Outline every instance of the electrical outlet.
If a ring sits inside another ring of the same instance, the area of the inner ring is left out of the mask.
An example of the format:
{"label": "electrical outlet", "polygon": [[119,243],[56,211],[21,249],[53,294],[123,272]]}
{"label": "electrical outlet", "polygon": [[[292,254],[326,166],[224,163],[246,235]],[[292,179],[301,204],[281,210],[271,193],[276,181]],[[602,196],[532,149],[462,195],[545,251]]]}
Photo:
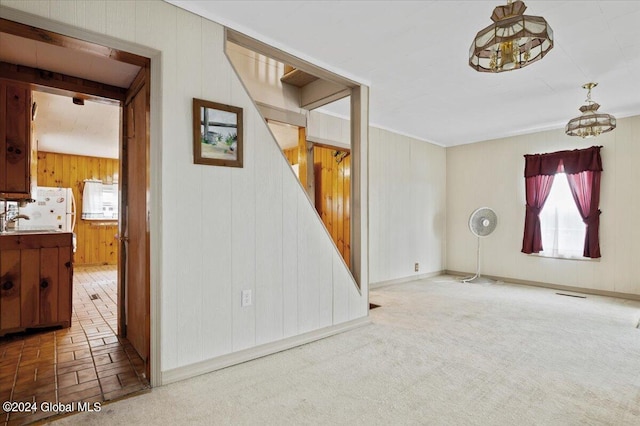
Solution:
{"label": "electrical outlet", "polygon": [[241,295],[241,307],[246,307],[251,306],[252,302],[252,291],[250,290],[242,290]]}
{"label": "electrical outlet", "polygon": [[419,272],[419,263],[416,262],[414,266],[414,268],[415,272]]}

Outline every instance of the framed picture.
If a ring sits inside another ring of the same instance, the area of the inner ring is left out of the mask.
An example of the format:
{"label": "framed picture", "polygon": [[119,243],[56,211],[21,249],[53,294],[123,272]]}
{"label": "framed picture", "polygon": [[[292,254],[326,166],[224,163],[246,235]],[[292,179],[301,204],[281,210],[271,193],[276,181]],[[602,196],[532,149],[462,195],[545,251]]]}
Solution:
{"label": "framed picture", "polygon": [[194,98],[193,103],[193,127],[194,149],[194,163],[201,164],[234,167],[243,167],[243,112],[242,108],[231,106]]}

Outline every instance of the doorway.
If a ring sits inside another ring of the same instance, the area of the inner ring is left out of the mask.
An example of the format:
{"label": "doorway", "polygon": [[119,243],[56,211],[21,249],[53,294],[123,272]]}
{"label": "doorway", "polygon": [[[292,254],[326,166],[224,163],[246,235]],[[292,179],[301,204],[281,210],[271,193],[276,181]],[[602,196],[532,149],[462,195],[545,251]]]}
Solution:
{"label": "doorway", "polygon": [[[38,396],[50,402],[62,402],[58,387],[68,382],[80,387],[76,392],[71,392],[71,398],[90,401],[107,400],[121,395],[111,393],[110,381],[101,380],[101,365],[112,364],[115,379],[122,389],[128,386],[127,378],[114,372],[139,355],[137,376],[148,382],[150,378],[150,313],[149,198],[149,148],[150,60],[144,57],[111,49],[105,54],[104,47],[55,33],[0,19],[0,32],[4,39],[11,38],[11,44],[18,50],[37,43],[40,62],[36,68],[27,62],[9,64],[0,54],[0,78],[6,79],[28,85],[35,90],[81,99],[87,102],[96,102],[117,105],[121,111],[119,186],[121,211],[117,229],[118,239],[115,243],[119,257],[115,271],[102,268],[83,268],[76,271],[74,302],[80,302],[74,313],[79,329],[45,333],[37,333],[0,339],[0,345],[7,343],[2,356],[30,351],[45,357],[50,353],[55,361],[51,368],[45,363],[40,371],[19,370],[19,363],[15,365],[14,377],[28,383],[31,373],[43,380],[49,378],[53,383],[38,388],[49,389],[54,386],[53,401],[50,394]],[[49,70],[41,64],[48,47],[64,48],[69,70]],[[99,77],[93,78],[90,72],[96,66],[86,66],[89,60],[103,64]],[[86,361],[87,355],[91,355],[94,371],[73,369]],[[102,311],[111,300],[117,307],[113,313],[116,322]],[[114,73],[111,81],[104,81],[105,70],[113,65]],[[122,351],[112,352],[102,350],[122,342]],[[100,389],[99,395],[89,396],[86,390],[95,385]],[[61,350],[55,345],[63,341],[71,350]],[[11,372],[0,366],[0,376],[11,376]],[[15,386],[5,400],[16,400]],[[93,304],[95,311],[87,316],[82,307],[91,308]],[[117,283],[112,290],[107,286],[101,286],[108,281]],[[104,322],[92,328],[88,321],[98,322],[101,318]],[[111,337],[108,330],[115,322],[115,334]],[[6,52],[15,58],[16,52]]]}

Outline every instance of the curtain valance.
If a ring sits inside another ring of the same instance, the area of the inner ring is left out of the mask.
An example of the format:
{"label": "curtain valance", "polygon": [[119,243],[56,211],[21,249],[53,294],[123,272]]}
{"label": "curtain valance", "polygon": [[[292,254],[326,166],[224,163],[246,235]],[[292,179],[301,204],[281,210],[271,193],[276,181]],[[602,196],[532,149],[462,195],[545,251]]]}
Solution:
{"label": "curtain valance", "polygon": [[556,173],[563,172],[569,174],[574,174],[586,171],[602,171],[602,163],[600,153],[601,146],[593,146],[586,149],[580,149],[561,151],[552,153],[542,154],[525,155],[525,177],[530,177],[542,175],[555,175]]}

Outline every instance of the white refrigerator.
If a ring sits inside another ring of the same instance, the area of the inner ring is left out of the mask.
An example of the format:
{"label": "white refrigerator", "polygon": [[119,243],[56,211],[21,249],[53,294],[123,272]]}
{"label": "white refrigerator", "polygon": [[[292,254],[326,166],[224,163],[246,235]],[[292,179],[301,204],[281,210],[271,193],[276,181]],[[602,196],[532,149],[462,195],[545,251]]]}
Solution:
{"label": "white refrigerator", "polygon": [[29,216],[29,220],[20,219],[20,227],[26,228],[59,230],[63,232],[73,232],[75,227],[76,219],[76,205],[72,190],[71,188],[38,187],[36,194],[36,201],[28,204],[26,206],[19,209],[19,213]]}

